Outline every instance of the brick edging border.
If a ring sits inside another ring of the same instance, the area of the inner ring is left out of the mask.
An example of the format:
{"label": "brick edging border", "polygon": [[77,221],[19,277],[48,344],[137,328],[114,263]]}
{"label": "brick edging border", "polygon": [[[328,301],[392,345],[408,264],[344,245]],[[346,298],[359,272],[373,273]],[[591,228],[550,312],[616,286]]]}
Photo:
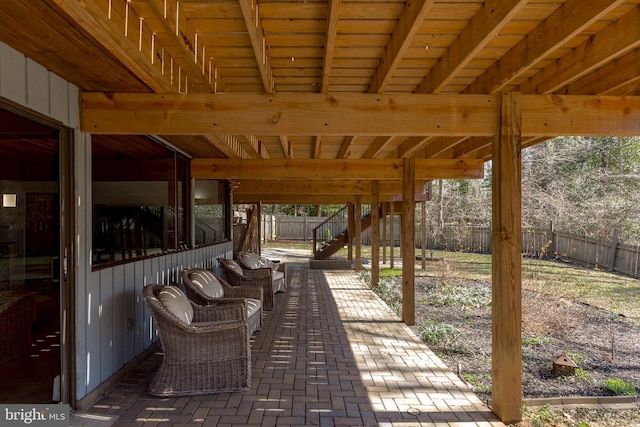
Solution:
{"label": "brick edging border", "polygon": [[639,396],[579,396],[575,397],[561,397],[539,398],[527,398],[523,399],[523,403],[528,407],[536,407],[543,406],[548,404],[552,406],[575,405],[583,404],[608,406],[618,404],[628,404],[633,403],[638,404],[640,400]]}

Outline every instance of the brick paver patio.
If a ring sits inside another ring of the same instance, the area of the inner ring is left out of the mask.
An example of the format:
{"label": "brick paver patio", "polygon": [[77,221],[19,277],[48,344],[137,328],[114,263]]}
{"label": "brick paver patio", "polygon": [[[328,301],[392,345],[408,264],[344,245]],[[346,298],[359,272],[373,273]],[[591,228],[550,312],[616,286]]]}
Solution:
{"label": "brick paver patio", "polygon": [[276,309],[266,314],[264,328],[252,341],[252,386],[249,392],[178,398],[156,398],[145,392],[150,376],[161,360],[161,354],[155,354],[86,411],[74,414],[71,425],[158,426],[294,426],[314,425],[329,426],[498,426],[503,425],[464,383],[436,357],[360,279],[355,272],[347,270],[310,270],[306,261],[293,259],[289,268],[290,281],[288,293],[276,295]]}

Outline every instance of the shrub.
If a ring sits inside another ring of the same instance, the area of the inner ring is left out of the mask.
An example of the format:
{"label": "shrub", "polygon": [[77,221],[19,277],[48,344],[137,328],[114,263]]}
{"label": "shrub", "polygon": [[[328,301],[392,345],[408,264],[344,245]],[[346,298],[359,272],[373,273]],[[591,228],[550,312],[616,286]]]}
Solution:
{"label": "shrub", "polygon": [[625,381],[617,377],[613,377],[606,380],[604,384],[605,388],[612,392],[615,396],[636,396],[637,392],[633,383]]}
{"label": "shrub", "polygon": [[532,411],[527,408],[523,411],[526,419],[530,422],[532,426],[537,427],[543,427],[547,426],[554,425],[560,420],[560,416],[554,412],[550,405],[547,404],[534,411]]}
{"label": "shrub", "polygon": [[441,323],[431,320],[425,320],[418,328],[419,335],[422,341],[423,341],[429,345],[439,348],[450,349],[457,349],[459,346],[457,341],[461,334],[461,331],[455,327],[449,324]]}
{"label": "shrub", "polygon": [[485,307],[490,305],[491,301],[491,289],[487,286],[458,286],[445,284],[438,287],[432,297],[432,303],[437,306],[447,306],[452,305],[468,307]]}

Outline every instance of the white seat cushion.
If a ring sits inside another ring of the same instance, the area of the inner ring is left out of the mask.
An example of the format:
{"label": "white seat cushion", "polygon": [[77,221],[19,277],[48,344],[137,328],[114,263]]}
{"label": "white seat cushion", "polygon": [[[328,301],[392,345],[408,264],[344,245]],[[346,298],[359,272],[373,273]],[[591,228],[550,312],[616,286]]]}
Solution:
{"label": "white seat cushion", "polygon": [[244,276],[244,273],[241,266],[234,260],[228,260],[224,261],[229,268],[240,275]]}
{"label": "white seat cushion", "polygon": [[237,258],[246,268],[252,269],[265,268],[270,268],[274,271],[278,271],[278,264],[271,261],[257,254],[253,253],[244,253]]}
{"label": "white seat cushion", "polygon": [[286,285],[285,276],[284,272],[279,271],[276,271],[272,272],[272,281],[274,288],[274,292],[286,292]]}
{"label": "white seat cushion", "polygon": [[249,318],[261,309],[262,305],[262,304],[261,300],[257,299],[250,298],[246,298],[245,300],[247,309],[247,318]]}
{"label": "white seat cushion", "polygon": [[168,311],[187,324],[191,324],[193,317],[193,308],[187,297],[180,289],[172,285],[164,287],[158,294],[158,299]]}
{"label": "white seat cushion", "polygon": [[212,272],[206,271],[198,271],[194,272],[190,275],[190,279],[192,283],[199,287],[206,296],[213,298],[224,298],[224,289],[221,284],[217,278]]}
{"label": "white seat cushion", "polygon": [[272,274],[272,281],[275,282],[279,280],[283,280],[285,275],[284,276],[284,272],[278,271],[273,271]]}
{"label": "white seat cushion", "polygon": [[255,269],[260,268],[266,266],[263,260],[259,255],[252,253],[246,253],[238,257],[240,262],[250,269]]}

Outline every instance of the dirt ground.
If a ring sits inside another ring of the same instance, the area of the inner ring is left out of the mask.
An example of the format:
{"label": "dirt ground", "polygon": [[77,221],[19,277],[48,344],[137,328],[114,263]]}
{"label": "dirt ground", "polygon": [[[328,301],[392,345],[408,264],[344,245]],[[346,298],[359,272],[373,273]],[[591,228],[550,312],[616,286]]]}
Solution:
{"label": "dirt ground", "polygon": [[[523,390],[525,398],[572,396],[610,396],[615,395],[603,385],[608,378],[618,378],[634,384],[637,392],[640,382],[640,322],[614,313],[608,313],[595,307],[525,290],[523,294]],[[459,336],[434,349],[439,356],[473,386],[479,397],[487,402],[490,398],[491,380],[491,310],[489,304],[479,307],[471,305],[437,305],[437,280],[433,277],[416,277],[416,330],[417,334],[423,321],[430,320],[451,325],[460,331]],[[583,421],[589,426],[640,426],[640,409],[628,413],[614,412],[608,416],[602,412],[589,415],[587,410],[564,414],[567,418],[530,425],[580,426]],[[552,358],[558,355],[568,355],[578,366],[574,375],[554,376]],[[489,283],[458,279],[454,286],[468,287],[480,294],[488,294]]]}

